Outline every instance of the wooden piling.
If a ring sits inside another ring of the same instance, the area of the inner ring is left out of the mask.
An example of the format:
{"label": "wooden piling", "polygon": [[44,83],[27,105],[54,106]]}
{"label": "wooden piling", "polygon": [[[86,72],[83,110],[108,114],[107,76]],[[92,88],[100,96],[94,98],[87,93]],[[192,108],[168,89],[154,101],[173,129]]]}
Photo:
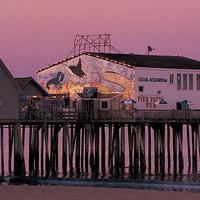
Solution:
{"label": "wooden piling", "polygon": [[170,172],[171,166],[171,159],[170,148],[171,150],[170,145],[170,127],[171,129],[170,124],[167,124],[167,148],[168,162],[168,174]]}
{"label": "wooden piling", "polygon": [[87,176],[88,172],[88,157],[89,153],[88,155],[89,151],[89,137],[91,134],[91,128],[90,124],[86,124],[85,127],[86,125],[85,134],[85,171]]}
{"label": "wooden piling", "polygon": [[140,140],[140,170],[142,174],[144,173],[146,169],[146,165],[145,152],[145,126],[144,124],[140,124],[139,128]]}
{"label": "wooden piling", "polygon": [[1,134],[1,172],[3,176],[4,173],[4,127],[2,124],[0,128]]}
{"label": "wooden piling", "polygon": [[157,175],[158,171],[158,137],[159,131],[158,127],[155,126],[154,129],[154,162],[155,172]]}
{"label": "wooden piling", "polygon": [[76,151],[75,160],[76,172],[77,176],[80,176],[80,133],[81,127],[77,126],[75,127],[76,139]]}
{"label": "wooden piling", "polygon": [[105,175],[106,170],[105,161],[105,125],[104,123],[101,127],[101,167],[103,175]]}
{"label": "wooden piling", "polygon": [[25,134],[26,126],[24,125],[22,125],[22,144],[23,150],[24,152],[25,139]]}
{"label": "wooden piling", "polygon": [[108,165],[111,175],[113,171],[113,145],[111,144],[113,144],[112,140],[113,141],[112,137],[113,138],[112,134],[113,136],[112,128],[112,124],[109,124],[109,139],[108,144],[109,142],[108,153]]}
{"label": "wooden piling", "polygon": [[191,166],[191,155],[190,151],[191,153],[190,146],[190,135],[189,124],[187,124],[186,127],[187,137],[187,141],[188,155],[188,172],[190,172]]}
{"label": "wooden piling", "polygon": [[47,124],[45,122],[44,124],[44,128],[43,129],[44,133],[42,134],[44,134],[45,146],[46,155],[45,158],[45,162],[46,176],[49,176],[50,170],[50,163],[49,154],[48,139],[48,129],[49,129]]}
{"label": "wooden piling", "polygon": [[181,174],[184,168],[183,154],[182,150],[183,152],[183,135],[182,137],[183,128],[181,124],[178,128],[177,133],[179,134],[177,135],[178,137],[179,146],[178,144],[179,152],[179,156],[178,154],[179,158],[179,171]]}
{"label": "wooden piling", "polygon": [[42,127],[41,134],[41,149],[40,153],[41,163],[40,161],[41,167],[40,168],[41,176],[43,176],[44,172],[44,127]]}
{"label": "wooden piling", "polygon": [[[31,143],[32,141],[32,135],[33,129],[31,124],[29,127],[29,173],[31,173],[33,169],[33,157],[32,159],[33,155],[33,151]],[[14,131],[14,128],[13,129]],[[14,133],[13,134],[14,136]]]}
{"label": "wooden piling", "polygon": [[139,128],[140,130],[139,124],[137,124],[133,126],[134,136],[134,174],[136,177],[139,173],[139,157],[140,141],[140,132]]}
{"label": "wooden piling", "polygon": [[161,126],[160,124],[159,132],[159,136],[158,134],[159,139],[160,149],[160,169],[162,176],[165,172],[165,126],[163,123]]}
{"label": "wooden piling", "polygon": [[198,126],[196,124],[194,131],[194,171],[196,174],[197,170],[197,138],[198,132],[197,134],[198,130]]}
{"label": "wooden piling", "polygon": [[15,130],[12,129],[12,125],[9,125],[8,127],[9,141],[9,154],[8,163],[9,171],[10,175],[12,171],[11,165],[12,157],[13,144],[13,140],[14,132],[13,131]]}
{"label": "wooden piling", "polygon": [[85,142],[84,144],[85,138],[85,126],[83,125],[81,133],[81,172],[83,175],[84,171],[84,146]]}
{"label": "wooden piling", "polygon": [[26,172],[25,168],[25,164],[23,150],[21,141],[20,124],[15,124],[14,127],[14,175],[19,176],[24,176]]}
{"label": "wooden piling", "polygon": [[95,170],[95,165],[94,150],[94,141],[95,131],[94,124],[91,124],[91,130],[90,134],[91,133],[89,137],[90,139],[90,158],[89,160],[91,172],[94,176]]}
{"label": "wooden piling", "polygon": [[115,166],[115,175],[118,176],[119,174],[119,124],[114,124],[114,150]]}
{"label": "wooden piling", "polygon": [[67,123],[63,125],[63,139],[62,143],[63,141],[62,146],[62,171],[64,176],[66,176],[67,172],[67,136],[69,131],[68,129],[68,125]]}
{"label": "wooden piling", "polygon": [[148,128],[148,169],[150,175],[151,173],[151,127],[149,123]]}
{"label": "wooden piling", "polygon": [[128,124],[128,136],[129,150],[129,172],[131,176],[132,174],[133,170],[132,172],[133,166],[133,132],[131,124]]}
{"label": "wooden piling", "polygon": [[121,172],[124,173],[125,167],[125,127],[124,123],[121,127]]}
{"label": "wooden piling", "polygon": [[177,172],[177,134],[176,125],[174,125],[173,128],[173,160],[174,170],[174,174],[178,173]]}
{"label": "wooden piling", "polygon": [[97,124],[95,124],[95,175],[96,177],[99,173],[99,125]]}

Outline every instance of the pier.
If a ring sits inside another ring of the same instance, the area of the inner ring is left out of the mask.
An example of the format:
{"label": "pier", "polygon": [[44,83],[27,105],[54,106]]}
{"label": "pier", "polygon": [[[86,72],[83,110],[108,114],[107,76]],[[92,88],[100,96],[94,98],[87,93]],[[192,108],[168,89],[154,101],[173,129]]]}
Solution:
{"label": "pier", "polygon": [[[27,119],[22,117],[18,120],[0,120],[0,146],[1,160],[0,171],[3,176],[5,172],[19,176],[23,176],[29,174],[37,176],[56,176],[60,170],[63,176],[86,176],[90,174],[95,177],[110,175],[117,177],[122,177],[125,173],[131,176],[137,176],[146,173],[164,174],[167,172],[177,174],[182,173],[184,169],[189,172],[197,173],[200,168],[200,111],[196,110],[135,110],[129,111],[119,110],[115,110],[92,112],[88,112],[80,110],[66,110],[60,114],[55,113],[54,117],[48,118],[44,115],[40,115],[37,119],[33,118]],[[183,151],[183,142],[185,146]]]}

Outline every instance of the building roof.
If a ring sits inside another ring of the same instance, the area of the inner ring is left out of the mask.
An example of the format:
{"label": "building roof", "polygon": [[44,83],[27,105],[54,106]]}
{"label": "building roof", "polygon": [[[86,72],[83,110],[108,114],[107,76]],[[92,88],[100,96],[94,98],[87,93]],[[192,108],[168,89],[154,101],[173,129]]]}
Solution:
{"label": "building roof", "polygon": [[37,73],[44,70],[52,67],[56,65],[61,64],[67,61],[84,54],[87,55],[95,57],[101,59],[116,63],[127,66],[128,67],[139,67],[160,68],[181,69],[196,69],[200,70],[200,61],[195,60],[188,58],[180,56],[173,56],[153,55],[148,55],[132,54],[134,53],[129,54],[125,54],[107,53],[89,53],[85,52],[70,58],[66,59],[63,60],[48,66],[37,71]]}
{"label": "building roof", "polygon": [[[93,99],[110,99],[114,97],[119,95],[119,93],[107,93],[109,94],[103,93],[97,93],[97,96]],[[77,93],[77,96],[78,94],[81,98],[85,99],[88,99],[88,97],[85,97],[83,93]]]}
{"label": "building roof", "polygon": [[6,66],[0,58],[0,67],[5,71],[6,71],[7,74],[10,79],[13,83],[17,89],[19,89],[18,85],[15,81],[14,78]]}
{"label": "building roof", "polygon": [[14,78],[15,81],[20,89],[26,88],[25,87],[31,82],[39,89],[40,89],[42,93],[46,96],[48,96],[48,94],[44,88],[40,86],[40,85],[36,80],[31,77],[25,77],[21,78]]}
{"label": "building roof", "polygon": [[90,53],[88,54],[95,57],[99,57],[103,59],[107,59],[111,61],[115,61],[124,63],[132,66],[139,67],[161,68],[166,68],[185,69],[200,69],[200,61],[198,61],[188,58],[180,56],[169,56],[153,55],[149,55],[129,54],[120,54],[102,53]]}

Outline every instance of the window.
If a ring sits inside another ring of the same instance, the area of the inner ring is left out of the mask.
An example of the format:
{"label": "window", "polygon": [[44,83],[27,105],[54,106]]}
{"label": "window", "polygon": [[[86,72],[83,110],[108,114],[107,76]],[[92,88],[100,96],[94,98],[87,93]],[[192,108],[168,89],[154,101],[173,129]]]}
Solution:
{"label": "window", "polygon": [[197,74],[196,77],[196,89],[199,90],[200,90],[200,74]]}
{"label": "window", "polygon": [[183,74],[183,90],[187,90],[187,74]]}
{"label": "window", "polygon": [[181,74],[177,74],[177,90],[181,90]]}
{"label": "window", "polygon": [[193,90],[193,74],[189,74],[189,90]]}
{"label": "window", "polygon": [[101,109],[106,109],[104,110],[108,109],[108,101],[102,101],[101,104]]}
{"label": "window", "polygon": [[173,84],[174,82],[174,74],[170,74],[170,84]]}
{"label": "window", "polygon": [[143,92],[144,90],[144,86],[139,86],[139,92]]}

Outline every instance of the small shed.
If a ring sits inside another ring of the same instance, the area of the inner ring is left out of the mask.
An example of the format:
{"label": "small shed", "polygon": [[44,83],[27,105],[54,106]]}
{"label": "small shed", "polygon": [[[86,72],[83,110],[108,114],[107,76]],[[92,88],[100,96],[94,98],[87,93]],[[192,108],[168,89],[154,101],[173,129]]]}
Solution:
{"label": "small shed", "polygon": [[28,98],[34,97],[43,98],[47,96],[48,96],[48,94],[45,89],[44,89],[40,86],[38,82],[31,77],[25,77],[21,78],[14,78],[14,79],[16,82],[20,90],[20,96],[26,96]]}

